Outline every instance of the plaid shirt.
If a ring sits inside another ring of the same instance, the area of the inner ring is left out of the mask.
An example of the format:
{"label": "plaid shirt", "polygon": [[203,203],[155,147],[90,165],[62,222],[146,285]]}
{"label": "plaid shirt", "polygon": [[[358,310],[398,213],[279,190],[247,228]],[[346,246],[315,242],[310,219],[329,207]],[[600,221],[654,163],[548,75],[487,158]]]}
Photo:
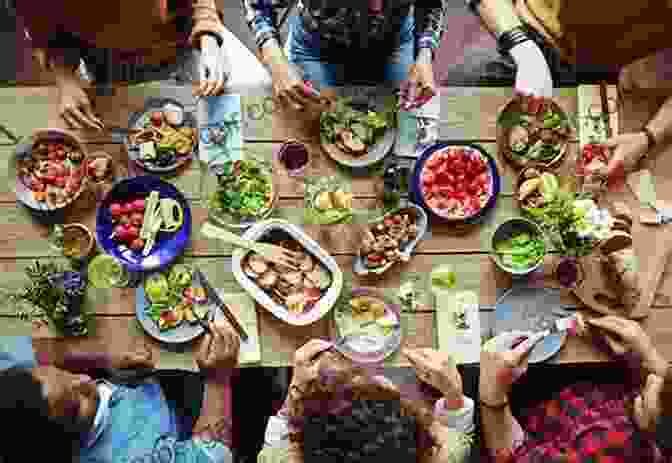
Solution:
{"label": "plaid shirt", "polygon": [[[355,43],[361,43],[362,39],[378,43],[386,42],[392,34],[399,31],[399,26],[410,10],[411,5],[414,5],[416,49],[425,48],[438,49],[444,28],[447,0],[386,0],[381,14],[368,14],[368,0],[360,0],[356,2],[361,8],[351,6],[343,0],[301,0],[299,4],[299,11],[307,31],[319,34],[320,38],[339,46],[350,47]],[[270,39],[279,39],[277,27],[278,13],[289,6],[292,0],[242,0],[247,22],[255,37],[256,44],[260,48]]]}
{"label": "plaid shirt", "polygon": [[494,460],[498,463],[612,463],[662,463],[672,461],[670,457],[663,454],[656,445],[652,436],[640,431],[627,410],[626,404],[634,399],[639,390],[623,385],[599,386],[587,383],[583,383],[563,389],[557,398],[543,403],[524,414],[525,439],[515,446],[513,451],[500,452]]}

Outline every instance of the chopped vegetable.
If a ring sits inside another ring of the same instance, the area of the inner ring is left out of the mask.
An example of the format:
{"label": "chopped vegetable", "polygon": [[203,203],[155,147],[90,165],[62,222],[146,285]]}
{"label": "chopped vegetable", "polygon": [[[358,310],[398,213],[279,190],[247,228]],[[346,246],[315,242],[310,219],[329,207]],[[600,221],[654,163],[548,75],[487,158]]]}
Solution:
{"label": "chopped vegetable", "polygon": [[444,264],[446,265],[441,265],[433,269],[431,273],[431,281],[432,285],[442,288],[449,289],[454,287],[456,283],[456,273],[453,265],[449,264]]}
{"label": "chopped vegetable", "polygon": [[170,231],[170,232],[178,230],[183,225],[183,210],[180,204],[176,200],[169,198],[160,199],[160,204],[162,219],[164,226],[161,227],[161,231]]}
{"label": "chopped vegetable", "polygon": [[505,266],[517,271],[526,270],[538,264],[544,256],[546,249],[544,241],[541,238],[535,237],[526,232],[521,232],[516,234],[509,239],[501,242],[495,246],[495,250],[502,262]]}
{"label": "chopped vegetable", "polygon": [[264,169],[261,164],[254,160],[242,160],[238,161],[228,161],[224,166],[224,173],[219,178],[219,187],[210,200],[210,207],[240,217],[259,217],[268,211],[272,198],[272,181],[271,174]]}

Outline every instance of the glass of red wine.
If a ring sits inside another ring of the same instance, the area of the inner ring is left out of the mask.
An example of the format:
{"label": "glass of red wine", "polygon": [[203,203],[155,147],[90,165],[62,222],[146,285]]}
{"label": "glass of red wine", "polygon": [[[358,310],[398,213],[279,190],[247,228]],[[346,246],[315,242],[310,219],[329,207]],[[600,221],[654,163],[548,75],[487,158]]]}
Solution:
{"label": "glass of red wine", "polygon": [[307,165],[310,159],[308,148],[304,144],[294,140],[289,140],[283,144],[277,154],[277,159],[285,168],[289,176],[300,176],[304,174]]}
{"label": "glass of red wine", "polygon": [[561,260],[557,265],[555,271],[555,276],[558,282],[565,288],[576,288],[581,284],[584,278],[584,274],[583,269],[580,263],[576,258],[566,257]]}

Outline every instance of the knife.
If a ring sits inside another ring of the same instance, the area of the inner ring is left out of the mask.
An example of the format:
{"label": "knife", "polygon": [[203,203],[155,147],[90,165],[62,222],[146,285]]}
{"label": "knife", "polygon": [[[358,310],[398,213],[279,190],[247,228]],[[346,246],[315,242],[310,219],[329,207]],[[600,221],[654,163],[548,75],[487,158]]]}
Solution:
{"label": "knife", "polygon": [[222,300],[203,274],[201,270],[197,268],[196,272],[201,282],[201,284],[206,293],[207,298],[213,302],[224,314],[227,319],[238,333],[243,340],[247,341],[249,338],[242,326],[240,325],[235,316],[226,304]]}
{"label": "knife", "polygon": [[601,102],[602,111],[602,115],[605,125],[606,134],[607,138],[612,138],[612,131],[610,123],[610,114],[608,105],[607,88],[607,83],[603,81],[599,86]]}

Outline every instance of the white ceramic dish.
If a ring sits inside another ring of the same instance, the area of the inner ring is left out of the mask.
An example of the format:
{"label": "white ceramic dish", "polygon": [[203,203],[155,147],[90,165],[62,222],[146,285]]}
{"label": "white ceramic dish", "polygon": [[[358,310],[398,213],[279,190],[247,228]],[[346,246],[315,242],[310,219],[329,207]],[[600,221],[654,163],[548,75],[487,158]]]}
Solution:
{"label": "white ceramic dish", "polygon": [[328,290],[316,304],[309,311],[299,314],[293,314],[285,307],[278,304],[242,271],[242,262],[244,258],[250,251],[242,249],[236,249],[233,254],[232,265],[233,273],[236,280],[259,304],[281,320],[291,325],[302,326],[312,324],[326,315],[337,301],[343,286],[343,275],[336,261],[313,240],[304,233],[300,228],[286,221],[277,219],[273,219],[255,224],[241,236],[245,239],[258,241],[270,232],[277,231],[284,232],[300,243],[312,255],[331,273],[332,283]]}

